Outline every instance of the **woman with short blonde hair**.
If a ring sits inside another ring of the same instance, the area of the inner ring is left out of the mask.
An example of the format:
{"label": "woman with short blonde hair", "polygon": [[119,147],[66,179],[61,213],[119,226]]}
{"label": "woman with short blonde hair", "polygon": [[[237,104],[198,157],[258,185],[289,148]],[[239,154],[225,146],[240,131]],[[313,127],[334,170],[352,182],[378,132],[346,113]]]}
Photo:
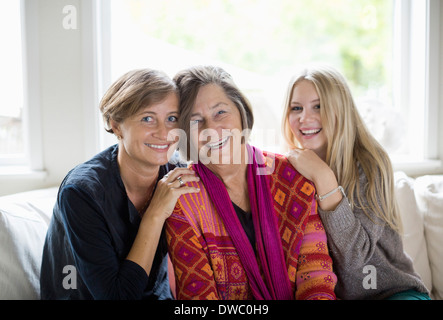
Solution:
{"label": "woman with short blonde hair", "polygon": [[[100,104],[107,131],[117,136],[118,144],[110,147],[72,169],[61,183],[44,247],[41,271],[41,299],[173,299],[168,277],[168,267],[167,248],[163,230],[164,223],[171,213],[179,196],[186,193],[199,191],[191,187],[184,186],[185,182],[198,180],[190,169],[175,167],[168,162],[168,154],[175,149],[175,142],[168,140],[168,133],[178,127],[179,103],[176,84],[162,72],[150,69],[141,69],[128,72],[122,76],[108,89]],[[74,290],[65,289],[62,270],[67,265],[73,266],[77,274],[70,286]]]}

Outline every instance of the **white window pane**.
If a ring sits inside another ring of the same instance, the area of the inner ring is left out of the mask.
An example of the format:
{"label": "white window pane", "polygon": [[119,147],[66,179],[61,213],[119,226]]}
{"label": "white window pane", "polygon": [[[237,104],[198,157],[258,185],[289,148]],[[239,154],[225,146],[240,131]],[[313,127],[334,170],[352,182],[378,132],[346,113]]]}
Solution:
{"label": "white window pane", "polygon": [[5,159],[13,159],[24,154],[23,128],[22,124],[23,106],[23,89],[21,27],[20,12],[20,1],[2,1],[0,4],[0,38],[2,43],[2,47],[0,63],[0,70],[2,70],[2,75],[0,78],[0,94],[2,102],[0,104],[0,158],[4,164]]}

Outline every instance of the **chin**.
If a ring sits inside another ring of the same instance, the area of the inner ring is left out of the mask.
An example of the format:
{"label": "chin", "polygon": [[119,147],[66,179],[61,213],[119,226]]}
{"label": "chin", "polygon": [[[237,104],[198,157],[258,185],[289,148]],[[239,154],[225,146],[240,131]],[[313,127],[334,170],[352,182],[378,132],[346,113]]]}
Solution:
{"label": "chin", "polygon": [[153,156],[146,158],[149,159],[147,162],[152,165],[157,165],[159,166],[164,165],[169,162],[168,161],[169,159],[165,153],[165,155],[159,156]]}

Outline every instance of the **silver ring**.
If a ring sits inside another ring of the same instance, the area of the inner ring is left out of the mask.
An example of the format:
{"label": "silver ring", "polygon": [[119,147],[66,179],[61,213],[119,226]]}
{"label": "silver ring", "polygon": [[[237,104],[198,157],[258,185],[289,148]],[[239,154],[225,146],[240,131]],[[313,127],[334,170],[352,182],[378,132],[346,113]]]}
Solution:
{"label": "silver ring", "polygon": [[180,187],[184,185],[185,184],[182,180],[181,176],[180,175],[177,179],[180,183]]}

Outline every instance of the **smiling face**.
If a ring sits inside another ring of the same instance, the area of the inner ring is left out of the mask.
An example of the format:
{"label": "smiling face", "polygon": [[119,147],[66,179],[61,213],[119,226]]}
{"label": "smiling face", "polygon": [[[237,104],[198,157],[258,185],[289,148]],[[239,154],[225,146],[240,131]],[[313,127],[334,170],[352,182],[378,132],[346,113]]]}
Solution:
{"label": "smiling face", "polygon": [[113,121],[111,122],[112,128],[115,134],[120,137],[119,154],[124,160],[122,163],[140,166],[157,166],[166,164],[168,161],[168,157],[175,149],[176,145],[175,141],[168,141],[168,133],[173,129],[178,128],[178,117],[179,113],[178,108],[179,102],[176,93],[170,93],[164,100],[142,108],[134,115],[129,117],[120,123]]}
{"label": "smiling face", "polygon": [[197,149],[200,161],[206,164],[210,163],[214,165],[239,163],[243,148],[241,142],[242,128],[242,124],[240,112],[237,107],[227,96],[224,91],[220,86],[213,84],[208,84],[199,89],[191,114],[191,122],[190,137],[192,146]]}
{"label": "smiling face", "polygon": [[292,92],[292,96],[290,102],[288,117],[288,121],[292,132],[303,149],[310,149],[316,152],[322,159],[326,159],[327,139],[323,130],[320,112],[321,103],[315,87],[311,81],[303,80],[295,85]]}

